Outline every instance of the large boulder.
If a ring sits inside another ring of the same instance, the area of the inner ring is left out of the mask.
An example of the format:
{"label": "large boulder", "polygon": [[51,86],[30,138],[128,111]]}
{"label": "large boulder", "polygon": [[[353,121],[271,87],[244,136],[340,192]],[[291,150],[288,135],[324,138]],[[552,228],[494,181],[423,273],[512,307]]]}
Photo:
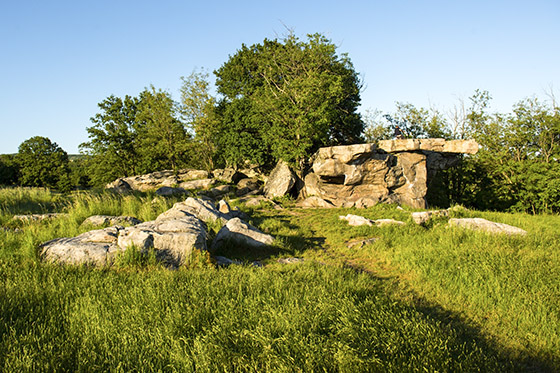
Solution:
{"label": "large boulder", "polygon": [[207,250],[206,241],[206,229],[203,223],[198,219],[193,216],[186,216],[178,218],[169,218],[143,223],[133,227],[125,228],[119,235],[117,243],[123,250],[133,246],[141,250],[154,249],[157,257],[164,261],[167,264],[173,266],[179,266],[187,262],[194,250]]}
{"label": "large boulder", "polygon": [[117,244],[117,239],[119,232],[124,228],[120,227],[112,227],[103,229],[91,231],[72,238],[59,238],[43,243],[40,247],[40,253],[43,260],[51,262],[69,264],[85,264],[99,266],[111,265],[116,253],[123,250]]}
{"label": "large boulder", "polygon": [[275,167],[269,176],[264,188],[264,193],[267,198],[281,197],[289,193],[296,181],[296,177],[294,173],[290,168],[286,162],[280,160]]}
{"label": "large boulder", "polygon": [[274,237],[262,232],[256,228],[238,218],[232,218],[219,231],[213,241],[212,246],[212,250],[216,250],[227,244],[233,244],[253,248],[258,248],[273,244],[274,240]]}

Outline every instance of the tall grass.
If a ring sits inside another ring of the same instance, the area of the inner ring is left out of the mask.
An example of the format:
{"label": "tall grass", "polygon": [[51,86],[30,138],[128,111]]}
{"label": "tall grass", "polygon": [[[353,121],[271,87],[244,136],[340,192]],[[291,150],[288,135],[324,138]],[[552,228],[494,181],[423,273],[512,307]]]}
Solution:
{"label": "tall grass", "polygon": [[[560,256],[559,251],[560,218],[556,216],[537,216],[457,211],[456,216],[479,216],[521,227],[529,232],[526,237],[502,237],[447,227],[443,218],[423,227],[414,225],[408,213],[383,204],[367,210],[343,209],[252,209],[251,223],[278,238],[274,247],[258,252],[228,247],[225,253],[244,262],[260,259],[265,267],[239,266],[215,269],[204,255],[193,259],[189,267],[172,272],[157,265],[153,256],[143,257],[130,250],[110,269],[49,265],[39,261],[36,248],[42,242],[59,237],[76,236],[89,228],[80,226],[84,219],[93,214],[130,215],[148,221],[172,206],[176,199],[156,198],[151,193],[122,196],[105,193],[78,193],[67,197],[40,190],[0,190],[1,224],[13,229],[0,231],[0,371],[422,371],[551,371],[560,369]],[[406,226],[352,227],[337,217],[351,212],[374,219],[391,218],[407,222]],[[14,214],[28,212],[63,212],[67,214],[48,221],[24,223],[11,221]],[[307,261],[293,265],[279,265],[275,259],[280,256],[301,256]],[[348,240],[378,237],[375,243],[347,248]],[[221,226],[209,226],[213,236]]]}
{"label": "tall grass", "polygon": [[406,303],[398,302],[387,294],[383,281],[343,268],[310,264],[287,267],[260,268],[236,266],[223,270],[212,269],[171,271],[154,269],[147,271],[109,271],[28,264],[17,271],[0,261],[0,316],[0,366],[5,371],[159,371],[346,371],[395,371],[425,370],[458,371],[509,371],[517,367],[468,331],[440,321]]}
{"label": "tall grass", "polygon": [[[314,257],[327,256],[329,260],[340,261],[382,277],[398,279],[402,297],[413,297],[430,304],[437,304],[443,309],[458,315],[477,328],[489,339],[498,343],[515,358],[532,361],[536,367],[560,367],[560,217],[466,211],[456,212],[457,216],[476,216],[499,222],[515,225],[528,231],[528,236],[502,236],[447,227],[445,219],[434,220],[427,228],[413,224],[408,213],[386,206],[378,206],[367,210],[320,210],[301,212],[296,215],[284,212],[267,212],[259,219],[266,225],[268,221],[285,221],[287,227],[296,225],[311,238],[322,241],[321,249],[313,252]],[[337,217],[350,212],[373,219],[393,218],[409,222],[406,226],[382,227],[351,227]],[[352,239],[378,237],[377,241],[363,247],[348,248],[345,243]],[[275,232],[290,232],[289,228],[283,227]]]}

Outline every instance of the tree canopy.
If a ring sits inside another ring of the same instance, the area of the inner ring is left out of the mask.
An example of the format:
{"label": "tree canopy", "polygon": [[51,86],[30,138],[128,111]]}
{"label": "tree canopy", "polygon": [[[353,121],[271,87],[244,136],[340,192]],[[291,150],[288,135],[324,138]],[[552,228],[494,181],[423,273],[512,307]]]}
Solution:
{"label": "tree canopy", "polygon": [[19,165],[20,179],[20,183],[25,186],[41,186],[62,189],[60,190],[67,191],[71,188],[69,177],[68,155],[63,149],[46,137],[36,136],[24,141],[20,144],[16,158]]}
{"label": "tree canopy", "polygon": [[360,79],[347,55],[338,55],[334,44],[320,34],[309,35],[305,42],[291,34],[282,40],[265,40],[261,43],[248,47],[244,45],[221,67],[215,72],[217,90],[223,97],[217,109],[221,124],[221,151],[225,161],[235,164],[243,160],[268,162],[280,159],[298,165],[307,156],[321,146],[355,143],[361,140],[363,124],[357,110],[360,100]]}

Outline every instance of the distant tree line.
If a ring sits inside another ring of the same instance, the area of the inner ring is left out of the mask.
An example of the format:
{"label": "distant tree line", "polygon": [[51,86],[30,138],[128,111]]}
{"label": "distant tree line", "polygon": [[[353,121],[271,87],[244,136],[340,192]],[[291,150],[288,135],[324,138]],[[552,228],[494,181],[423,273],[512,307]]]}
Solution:
{"label": "distant tree line", "polygon": [[394,137],[394,127],[399,126],[405,137],[459,139],[473,138],[480,143],[480,151],[475,155],[462,157],[457,167],[441,172],[430,184],[428,200],[432,205],[444,206],[456,203],[480,209],[538,212],[560,212],[560,110],[552,94],[546,103],[531,97],[514,105],[512,113],[504,114],[490,112],[491,95],[478,89],[467,102],[461,101],[449,112],[420,108],[408,103],[397,102],[395,112],[368,111],[362,117],[357,111],[360,101],[361,81],[348,56],[337,53],[336,46],[321,34],[309,35],[304,41],[291,34],[282,39],[266,40],[251,46],[244,45],[214,72],[217,95],[212,95],[209,74],[203,71],[195,71],[182,79],[179,101],[174,101],[170,93],[150,86],[135,96],[118,97],[111,95],[98,104],[99,112],[91,118],[92,126],[87,128],[89,140],[79,146],[84,157],[70,160],[65,151],[45,137],[34,137],[21,144],[17,155],[0,155],[0,184],[42,186],[68,191],[76,187],[100,186],[117,178],[166,169],[236,167],[253,164],[270,170],[280,158],[289,163],[299,172],[305,168],[305,159],[320,147],[375,141]]}

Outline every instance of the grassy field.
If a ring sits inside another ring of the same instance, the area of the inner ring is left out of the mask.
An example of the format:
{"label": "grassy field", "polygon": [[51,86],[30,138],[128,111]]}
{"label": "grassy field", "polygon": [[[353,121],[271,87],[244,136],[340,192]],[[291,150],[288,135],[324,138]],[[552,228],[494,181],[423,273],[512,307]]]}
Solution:
{"label": "grassy field", "polygon": [[[253,224],[277,237],[279,244],[266,250],[250,251],[232,246],[217,253],[247,263],[216,269],[203,254],[188,268],[172,271],[133,255],[125,256],[111,270],[43,264],[37,256],[37,245],[52,238],[72,236],[85,231],[80,222],[92,214],[131,215],[148,221],[172,206],[176,200],[157,198],[149,194],[126,196],[86,193],[64,196],[37,189],[0,189],[0,221],[5,229],[0,230],[0,371],[351,371],[395,371],[560,371],[560,217],[479,212],[457,209],[455,217],[481,217],[514,225],[529,231],[526,237],[504,237],[447,228],[444,220],[436,220],[425,227],[413,225],[409,213],[384,204],[365,210],[343,209],[295,209],[287,199],[281,211],[265,206],[247,210]],[[337,216],[352,213],[375,219],[392,218],[407,222],[406,226],[351,227]],[[67,213],[51,221],[27,223],[12,221],[14,214],[58,212]],[[377,237],[374,243],[348,248],[348,241]],[[277,258],[297,256],[305,260],[298,264],[278,264]],[[264,266],[250,265],[256,259]]]}

